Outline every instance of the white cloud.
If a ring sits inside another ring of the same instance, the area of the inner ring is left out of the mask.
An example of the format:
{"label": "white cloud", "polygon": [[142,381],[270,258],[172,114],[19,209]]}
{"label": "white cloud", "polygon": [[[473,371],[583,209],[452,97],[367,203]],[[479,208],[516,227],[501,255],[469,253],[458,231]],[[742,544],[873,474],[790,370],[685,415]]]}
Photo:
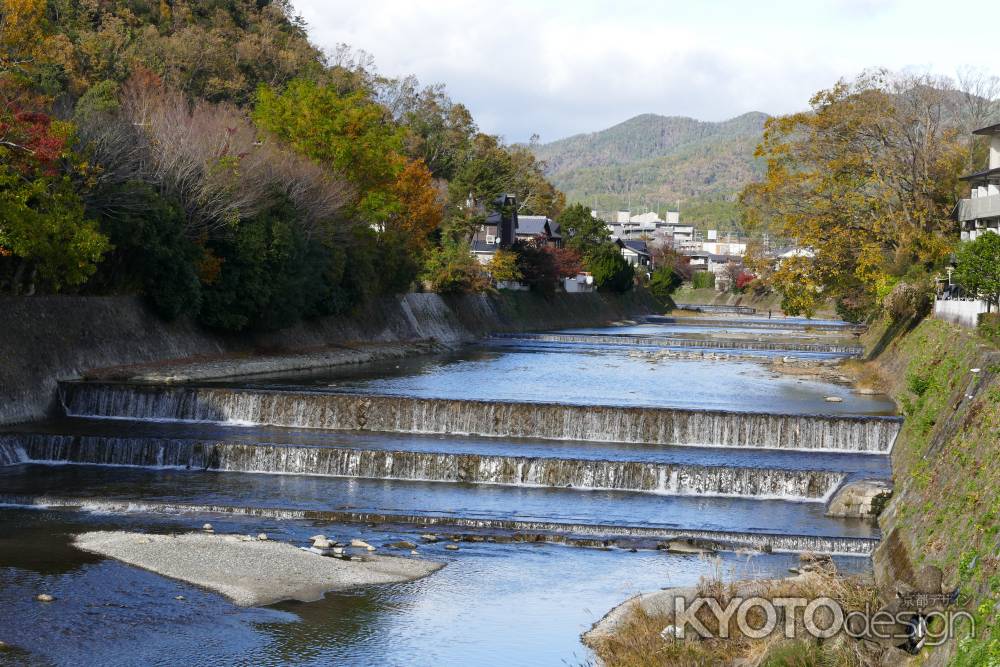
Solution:
{"label": "white cloud", "polygon": [[768,3],[724,2],[530,2],[515,0],[503,4],[474,0],[372,0],[364,4],[344,1],[298,0],[294,3],[309,23],[311,38],[325,49],[344,42],[373,54],[380,71],[389,75],[415,74],[424,83],[445,82],[453,98],[468,105],[482,128],[519,142],[537,131],[545,141],[580,132],[598,130],[638,114],[648,112],[719,120],[753,110],[782,113],[804,108],[813,92],[870,66],[907,67],[933,61],[936,71],[950,73],[963,62],[984,62],[989,50],[988,35],[979,40],[940,29],[940,6],[929,0],[819,0],[811,3],[789,0]]}

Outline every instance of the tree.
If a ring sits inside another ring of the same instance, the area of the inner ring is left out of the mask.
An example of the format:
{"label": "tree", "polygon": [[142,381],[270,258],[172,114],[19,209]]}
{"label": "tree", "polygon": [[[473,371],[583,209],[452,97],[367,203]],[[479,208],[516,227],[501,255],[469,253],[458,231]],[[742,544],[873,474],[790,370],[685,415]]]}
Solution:
{"label": "tree", "polygon": [[571,248],[561,248],[550,246],[545,246],[544,250],[551,255],[557,274],[561,278],[573,278],[583,271],[583,262],[580,253]]}
{"label": "tree", "polygon": [[526,241],[520,241],[515,244],[514,249],[518,256],[518,268],[522,276],[522,281],[534,290],[546,294],[551,294],[557,288],[560,276],[552,254],[547,251],[544,236]]}
{"label": "tree", "polygon": [[1000,307],[1000,234],[986,232],[973,241],[962,244],[957,255],[957,266],[954,276],[958,283],[971,294],[976,294],[989,304]]}
{"label": "tree", "polygon": [[[949,216],[958,190],[958,178],[968,158],[967,129],[959,123],[958,96],[948,81],[925,76],[895,76],[883,71],[867,72],[852,83],[841,82],[811,98],[812,111],[770,119],[755,155],[767,163],[766,179],[746,187],[741,196],[745,228],[783,238],[799,246],[812,248],[814,256],[781,263],[768,279],[789,301],[807,310],[814,306],[818,288],[827,298],[850,299],[855,310],[871,313],[896,281],[913,267],[926,272],[938,266],[949,255],[955,226]],[[768,260],[757,256],[750,261],[763,276]]]}
{"label": "tree", "polygon": [[272,133],[300,153],[328,166],[348,179],[357,188],[358,200],[355,207],[359,215],[371,223],[383,223],[390,217],[397,202],[392,190],[405,165],[402,153],[404,132],[392,119],[385,108],[371,100],[366,92],[358,91],[342,95],[332,88],[304,79],[295,79],[281,93],[265,85],[259,89],[253,117],[258,126]]}
{"label": "tree", "polygon": [[520,281],[522,277],[521,271],[518,265],[518,257],[517,253],[509,250],[497,250],[486,266],[486,268],[493,280],[497,282],[513,282]]}
{"label": "tree", "polygon": [[599,289],[607,289],[621,293],[628,291],[634,286],[634,267],[624,259],[619,251],[618,247],[612,244],[606,244],[599,247],[586,257],[586,263],[587,267],[594,277],[595,283]]}
{"label": "tree", "polygon": [[463,293],[484,291],[488,286],[488,281],[480,264],[472,255],[468,243],[454,241],[446,237],[440,247],[435,248],[430,254],[424,268],[423,277],[435,291],[446,293]]}
{"label": "tree", "polygon": [[393,187],[393,193],[398,201],[398,207],[391,217],[388,226],[397,231],[404,236],[411,251],[418,254],[422,253],[429,242],[430,235],[439,229],[444,215],[443,204],[441,195],[434,185],[431,172],[422,160],[409,160],[400,173]]}
{"label": "tree", "polygon": [[690,258],[680,253],[676,250],[668,243],[664,242],[650,246],[653,266],[657,268],[669,268],[675,273],[684,281],[690,281],[692,276],[693,271],[690,265]]}
{"label": "tree", "polygon": [[651,278],[649,288],[654,297],[663,303],[667,303],[673,294],[683,283],[683,279],[681,275],[671,267],[667,266],[662,266],[655,269]]}
{"label": "tree", "polygon": [[610,232],[605,221],[591,215],[590,209],[583,204],[577,203],[565,208],[557,218],[566,247],[574,250],[582,255],[586,255],[594,249],[610,241]]}

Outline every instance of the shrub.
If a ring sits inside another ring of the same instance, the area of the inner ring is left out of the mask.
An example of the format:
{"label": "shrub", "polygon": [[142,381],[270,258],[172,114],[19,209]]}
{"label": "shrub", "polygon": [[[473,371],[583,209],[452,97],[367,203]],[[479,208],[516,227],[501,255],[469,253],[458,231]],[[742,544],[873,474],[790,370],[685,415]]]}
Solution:
{"label": "shrub", "polygon": [[980,336],[997,346],[1000,347],[1000,313],[994,312],[990,313],[983,313],[979,315],[977,330]]}
{"label": "shrub", "polygon": [[635,274],[633,266],[624,259],[615,245],[608,244],[602,246],[588,255],[586,262],[587,267],[593,276],[595,283],[599,289],[608,289],[621,293],[628,291],[633,287]]}
{"label": "shrub", "polygon": [[883,307],[895,323],[910,320],[917,318],[922,318],[928,314],[933,303],[932,294],[932,289],[927,282],[905,282],[901,281],[894,286],[883,301]]}
{"label": "shrub", "polygon": [[656,299],[662,302],[667,302],[675,291],[683,282],[681,275],[672,268],[666,267],[662,267],[657,269],[653,272],[649,287],[650,291]]}
{"label": "shrub", "polygon": [[692,284],[695,289],[714,288],[715,286],[715,274],[709,271],[701,271],[693,273],[692,277]]}

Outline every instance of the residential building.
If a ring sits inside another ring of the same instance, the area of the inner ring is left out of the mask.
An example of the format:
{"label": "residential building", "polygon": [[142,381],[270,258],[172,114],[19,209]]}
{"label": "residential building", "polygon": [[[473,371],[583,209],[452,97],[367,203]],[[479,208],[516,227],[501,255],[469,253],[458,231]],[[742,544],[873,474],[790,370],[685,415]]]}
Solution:
{"label": "residential building", "polygon": [[[989,159],[987,169],[962,177],[970,186],[970,197],[959,201],[953,215],[960,224],[960,241],[973,241],[987,233],[1000,233],[1000,123],[973,131],[975,135],[990,137]],[[934,317],[972,327],[977,326],[979,315],[990,311],[992,305],[962,290],[960,285],[953,284],[951,278],[951,268],[946,279],[939,279],[939,293],[934,305]]]}
{"label": "residential building", "polygon": [[955,215],[961,226],[961,240],[966,241],[974,240],[983,233],[1000,233],[1000,123],[974,131],[974,134],[990,137],[989,163],[987,169],[962,177],[970,186],[970,197],[959,201]]}
{"label": "residential building", "polygon": [[619,247],[622,255],[626,261],[634,266],[639,267],[651,268],[652,264],[652,257],[646,242],[642,240],[631,240],[617,239],[616,243]]}
{"label": "residential building", "polygon": [[[499,211],[488,215],[473,237],[470,250],[480,263],[487,264],[499,248],[517,241],[527,241],[543,237],[546,245],[561,247],[563,242],[559,224],[547,216],[527,215],[518,215],[516,211],[517,201],[512,195],[502,195],[497,201],[497,206],[510,211],[509,218],[505,219]],[[509,241],[503,242],[505,234]]]}

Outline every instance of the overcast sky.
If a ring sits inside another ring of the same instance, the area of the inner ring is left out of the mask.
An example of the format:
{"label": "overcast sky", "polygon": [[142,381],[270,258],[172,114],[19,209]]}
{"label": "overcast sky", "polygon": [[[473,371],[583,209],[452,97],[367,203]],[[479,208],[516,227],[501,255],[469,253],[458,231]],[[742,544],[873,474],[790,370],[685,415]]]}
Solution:
{"label": "overcast sky", "polygon": [[602,129],[641,113],[690,116],[704,120],[721,120],[754,110],[775,114],[801,110],[814,92],[870,66],[924,70],[952,76],[960,66],[991,67],[1000,74],[989,4],[947,4],[934,0],[743,0],[631,1],[549,0],[490,2],[475,0],[293,0],[296,10],[307,20],[312,41],[327,50],[342,42],[372,54],[381,73],[392,76],[415,74],[422,83],[445,83],[453,99],[467,104],[482,129],[520,142],[537,132],[543,141]]}

